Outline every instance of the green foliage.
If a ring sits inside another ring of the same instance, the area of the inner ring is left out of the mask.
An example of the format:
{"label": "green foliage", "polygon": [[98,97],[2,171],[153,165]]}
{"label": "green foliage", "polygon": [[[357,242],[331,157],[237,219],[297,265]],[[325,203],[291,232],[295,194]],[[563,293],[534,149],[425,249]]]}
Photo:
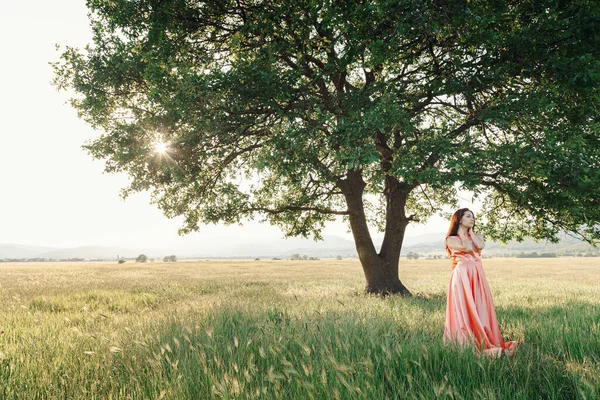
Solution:
{"label": "green foliage", "polygon": [[[600,238],[600,95],[600,4],[595,1],[450,2],[380,1],[220,1],[216,2],[87,0],[94,32],[93,44],[82,50],[68,47],[55,67],[57,87],[76,91],[72,104],[83,119],[105,133],[85,146],[93,156],[105,160],[107,172],[127,171],[133,181],[123,193],[151,189],[154,202],[170,217],[185,216],[182,232],[197,230],[200,223],[234,223],[260,215],[289,235],[319,236],[323,225],[336,215],[349,215],[340,184],[350,170],[359,170],[376,202],[366,205],[370,220],[384,230],[387,176],[397,180],[409,194],[403,209],[410,221],[424,221],[446,205],[457,206],[456,189],[469,190],[486,202],[480,227],[489,237],[504,240],[531,237],[556,239],[558,231],[570,231],[591,240]],[[165,155],[153,151],[157,140],[169,144]],[[238,184],[248,178],[252,184]]]}
{"label": "green foliage", "polygon": [[291,255],[290,260],[305,260],[303,261],[312,260],[319,260],[319,258],[311,256],[305,255],[307,254],[302,255],[295,253]]}
{"label": "green foliage", "polygon": [[177,261],[177,257],[174,255],[169,255],[171,256],[166,256],[163,258],[163,262],[175,262]]}
{"label": "green foliage", "polygon": [[139,263],[144,263],[148,261],[148,257],[144,254],[140,254],[136,259],[136,262]]}
{"label": "green foliage", "polygon": [[521,253],[516,255],[517,258],[554,258],[558,257],[556,253],[542,253],[538,254],[537,252],[526,253],[522,252]]}

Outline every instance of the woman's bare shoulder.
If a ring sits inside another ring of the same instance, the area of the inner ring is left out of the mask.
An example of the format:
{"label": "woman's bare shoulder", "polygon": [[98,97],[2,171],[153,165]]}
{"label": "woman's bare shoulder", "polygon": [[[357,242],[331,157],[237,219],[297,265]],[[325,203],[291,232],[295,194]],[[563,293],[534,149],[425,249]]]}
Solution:
{"label": "woman's bare shoulder", "polygon": [[446,238],[446,242],[449,244],[462,244],[462,241],[459,236],[449,236]]}

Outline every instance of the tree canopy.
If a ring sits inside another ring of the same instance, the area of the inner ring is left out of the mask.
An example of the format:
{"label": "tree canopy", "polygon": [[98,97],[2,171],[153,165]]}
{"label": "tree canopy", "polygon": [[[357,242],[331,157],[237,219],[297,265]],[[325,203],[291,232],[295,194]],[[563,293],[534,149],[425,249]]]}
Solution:
{"label": "tree canopy", "polygon": [[[82,118],[104,133],[85,146],[94,157],[105,159],[107,172],[126,171],[133,180],[125,192],[151,190],[154,201],[168,217],[185,216],[182,233],[193,231],[202,223],[235,223],[260,216],[287,234],[319,237],[325,223],[341,215],[349,221],[367,280],[368,292],[408,292],[398,279],[398,260],[406,226],[458,204],[457,190],[468,190],[485,203],[477,226],[491,238],[506,240],[528,237],[555,239],[562,230],[592,241],[600,239],[600,56],[600,5],[595,1],[526,0],[522,1],[370,0],[359,1],[261,0],[188,1],[184,0],[87,0],[95,39],[85,50],[67,47],[55,66],[57,87],[76,91],[72,103]],[[368,229],[369,223],[386,233],[380,250],[376,251]]]}

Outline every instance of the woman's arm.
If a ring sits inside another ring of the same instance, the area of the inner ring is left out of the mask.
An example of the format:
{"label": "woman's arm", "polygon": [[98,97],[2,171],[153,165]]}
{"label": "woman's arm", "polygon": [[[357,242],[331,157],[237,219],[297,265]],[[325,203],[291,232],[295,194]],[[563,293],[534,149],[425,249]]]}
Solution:
{"label": "woman's arm", "polygon": [[485,242],[482,235],[478,233],[476,233],[471,230],[470,229],[469,233],[472,239],[474,244],[477,248],[481,250],[482,249],[485,247]]}
{"label": "woman's arm", "polygon": [[446,239],[446,240],[448,247],[452,249],[457,251],[468,252],[473,252],[473,248],[471,242],[464,237],[451,236]]}

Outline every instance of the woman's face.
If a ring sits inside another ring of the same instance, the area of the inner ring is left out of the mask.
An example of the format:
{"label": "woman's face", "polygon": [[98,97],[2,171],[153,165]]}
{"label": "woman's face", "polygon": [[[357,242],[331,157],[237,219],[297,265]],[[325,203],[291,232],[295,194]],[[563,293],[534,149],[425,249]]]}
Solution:
{"label": "woman's face", "polygon": [[475,223],[475,219],[472,212],[470,211],[466,211],[459,222],[459,224],[463,226],[468,229],[473,227]]}

